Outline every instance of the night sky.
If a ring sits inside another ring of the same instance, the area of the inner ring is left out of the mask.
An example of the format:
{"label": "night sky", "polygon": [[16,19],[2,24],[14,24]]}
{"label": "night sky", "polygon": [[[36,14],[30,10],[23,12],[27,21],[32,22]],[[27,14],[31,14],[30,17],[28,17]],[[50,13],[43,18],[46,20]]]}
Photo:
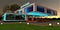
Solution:
{"label": "night sky", "polygon": [[42,5],[49,8],[57,10],[59,16],[60,16],[59,12],[60,14],[60,5],[59,7],[60,3],[60,0],[0,0],[0,10],[2,10],[5,5],[17,4],[21,6],[22,5],[28,2],[34,3],[32,2],[34,2],[38,4]]}

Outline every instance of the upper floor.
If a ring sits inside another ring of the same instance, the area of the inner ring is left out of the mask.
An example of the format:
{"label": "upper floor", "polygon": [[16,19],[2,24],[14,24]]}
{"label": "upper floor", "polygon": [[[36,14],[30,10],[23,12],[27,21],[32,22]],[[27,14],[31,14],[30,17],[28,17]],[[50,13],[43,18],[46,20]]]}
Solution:
{"label": "upper floor", "polygon": [[38,12],[41,13],[39,12],[49,15],[57,15],[57,11],[52,9],[41,6],[34,3],[30,4],[31,3],[26,3],[25,5],[21,6],[22,7],[18,10],[14,12],[16,13],[23,14],[27,14],[31,12]]}

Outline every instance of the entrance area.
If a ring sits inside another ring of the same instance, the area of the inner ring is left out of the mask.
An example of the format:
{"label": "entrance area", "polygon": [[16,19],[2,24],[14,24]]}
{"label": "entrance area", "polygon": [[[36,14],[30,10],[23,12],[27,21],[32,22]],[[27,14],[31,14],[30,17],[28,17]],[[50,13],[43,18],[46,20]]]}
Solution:
{"label": "entrance area", "polygon": [[28,22],[49,22],[51,20],[48,18],[42,18],[38,16],[36,16],[28,15],[27,18]]}

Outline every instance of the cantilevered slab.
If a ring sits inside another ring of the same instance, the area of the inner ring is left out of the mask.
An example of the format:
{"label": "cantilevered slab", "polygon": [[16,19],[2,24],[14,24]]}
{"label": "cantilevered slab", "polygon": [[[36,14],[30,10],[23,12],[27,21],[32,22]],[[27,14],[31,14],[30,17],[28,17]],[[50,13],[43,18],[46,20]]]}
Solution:
{"label": "cantilevered slab", "polygon": [[30,12],[28,13],[27,14],[27,15],[31,15],[36,16],[36,15],[41,16],[47,16],[49,15],[44,13],[38,12]]}

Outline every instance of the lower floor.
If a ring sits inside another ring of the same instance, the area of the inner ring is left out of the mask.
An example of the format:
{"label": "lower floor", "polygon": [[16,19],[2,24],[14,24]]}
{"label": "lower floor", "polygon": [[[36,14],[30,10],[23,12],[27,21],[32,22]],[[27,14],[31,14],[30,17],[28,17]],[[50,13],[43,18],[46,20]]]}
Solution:
{"label": "lower floor", "polygon": [[51,18],[41,18],[45,16],[35,15],[31,15],[19,14],[5,14],[3,17],[3,21],[21,21],[32,22],[48,22],[52,20],[56,20],[60,19],[60,18],[56,19],[56,18],[49,19]]}
{"label": "lower floor", "polygon": [[15,15],[9,14],[11,15],[5,15],[7,16],[3,18],[4,20],[2,21],[21,21],[32,22],[42,22],[51,21],[47,18],[41,18],[40,16],[36,15],[35,16],[31,15]]}

